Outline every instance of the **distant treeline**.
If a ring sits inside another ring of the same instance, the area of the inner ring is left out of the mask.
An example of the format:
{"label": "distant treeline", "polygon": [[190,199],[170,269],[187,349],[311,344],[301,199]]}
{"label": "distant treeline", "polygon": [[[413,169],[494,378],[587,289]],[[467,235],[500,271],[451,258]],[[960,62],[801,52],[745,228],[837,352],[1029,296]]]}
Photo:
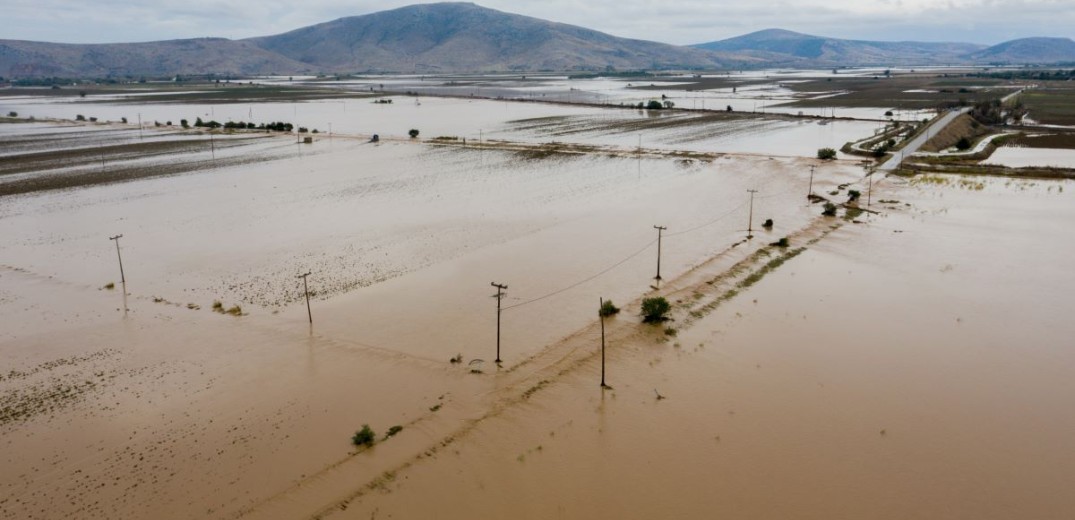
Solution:
{"label": "distant treeline", "polygon": [[624,78],[647,77],[655,77],[656,75],[652,73],[644,71],[604,71],[606,72],[589,73],[573,74],[568,76],[569,79],[594,79],[604,77]]}
{"label": "distant treeline", "polygon": [[[295,128],[291,123],[277,122],[256,124],[252,122],[227,122],[222,124],[216,121],[203,121],[200,117],[195,120],[194,127],[215,129],[216,128],[261,130],[283,132],[290,132]],[[185,127],[186,120],[182,120],[181,124]]]}
{"label": "distant treeline", "polygon": [[1054,70],[1048,70],[1032,69],[1030,70],[1015,70],[992,72],[984,72],[971,74],[969,76],[985,78],[1013,80],[1017,79],[1028,80],[1069,80],[1075,78],[1075,69],[1065,70],[1060,69]]}

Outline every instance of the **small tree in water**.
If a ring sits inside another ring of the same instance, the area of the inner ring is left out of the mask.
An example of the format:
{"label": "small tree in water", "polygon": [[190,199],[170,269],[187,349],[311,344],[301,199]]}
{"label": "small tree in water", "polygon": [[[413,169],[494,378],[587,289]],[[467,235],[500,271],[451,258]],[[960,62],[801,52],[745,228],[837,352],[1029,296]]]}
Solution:
{"label": "small tree in water", "polygon": [[643,321],[647,323],[657,323],[667,320],[666,314],[671,310],[671,306],[667,300],[663,297],[644,298],[641,305]]}
{"label": "small tree in water", "polygon": [[419,134],[420,133],[418,129],[411,129],[408,133],[411,138],[417,138]]}

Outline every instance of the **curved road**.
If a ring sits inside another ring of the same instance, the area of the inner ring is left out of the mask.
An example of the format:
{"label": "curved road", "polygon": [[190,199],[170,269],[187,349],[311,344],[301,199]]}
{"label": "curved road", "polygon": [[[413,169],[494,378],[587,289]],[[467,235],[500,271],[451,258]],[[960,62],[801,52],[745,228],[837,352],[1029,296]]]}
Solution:
{"label": "curved road", "polygon": [[935,135],[959,116],[970,111],[972,107],[965,107],[958,110],[951,110],[938,120],[931,123],[925,132],[921,133],[888,160],[878,167],[877,171],[889,173],[897,169],[905,157],[914,154],[930,137]]}

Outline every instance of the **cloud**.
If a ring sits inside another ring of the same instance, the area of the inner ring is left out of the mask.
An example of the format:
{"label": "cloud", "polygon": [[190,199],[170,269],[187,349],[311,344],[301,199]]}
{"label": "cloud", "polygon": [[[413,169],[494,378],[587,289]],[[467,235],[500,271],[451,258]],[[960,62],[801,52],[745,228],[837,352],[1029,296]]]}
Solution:
{"label": "cloud", "polygon": [[[683,0],[673,4],[648,0],[483,0],[481,6],[586,27],[620,36],[681,44],[711,41],[775,27],[831,37],[890,40],[958,40],[992,44],[1011,38],[1042,35],[1072,37],[1075,24],[1075,11],[1068,0],[873,0],[787,0],[768,2],[744,2],[740,0]],[[95,43],[217,36],[235,39],[274,34],[346,16],[359,15],[416,3],[408,0],[305,0],[301,2],[290,0],[98,0],[7,0],[0,38],[83,43]]]}

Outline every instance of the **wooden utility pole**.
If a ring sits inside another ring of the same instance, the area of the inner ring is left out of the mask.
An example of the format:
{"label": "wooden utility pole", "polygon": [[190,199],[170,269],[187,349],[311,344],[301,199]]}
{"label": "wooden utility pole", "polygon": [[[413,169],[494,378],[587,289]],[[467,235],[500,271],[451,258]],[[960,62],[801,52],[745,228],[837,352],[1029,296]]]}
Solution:
{"label": "wooden utility pole", "polygon": [[661,242],[663,230],[667,229],[666,227],[654,225],[653,227],[658,230],[657,253],[657,270],[655,278],[657,280],[661,280],[662,278],[660,274],[661,247]]}
{"label": "wooden utility pole", "polygon": [[303,279],[304,289],[304,293],[306,301],[308,311],[308,315],[309,323],[312,324],[312,314],[310,306],[309,297],[308,287],[307,282],[307,278],[312,272],[308,272],[297,277]]}
{"label": "wooden utility pole", "polygon": [[750,194],[750,200],[748,222],[748,234],[747,238],[749,239],[753,237],[752,232],[752,215],[753,201],[754,195],[759,190],[751,189],[747,190]]}
{"label": "wooden utility pole", "polygon": [[815,170],[816,166],[811,164],[810,169],[810,178],[808,188],[808,200],[812,194],[812,184]]}
{"label": "wooden utility pole", "polygon": [[609,388],[606,383],[605,374],[606,374],[605,363],[606,358],[605,353],[605,333],[603,307],[603,298],[599,298],[599,316],[601,328],[601,382],[600,384],[601,388]]}
{"label": "wooden utility pole", "polygon": [[869,180],[868,194],[867,203],[867,208],[870,208],[872,195],[872,178],[873,172],[871,171],[868,176]]}
{"label": "wooden utility pole", "polygon": [[143,138],[143,129],[142,124],[141,115],[142,114],[138,113],[138,117],[139,135],[140,140],[144,139]]}
{"label": "wooden utility pole", "polygon": [[496,352],[496,357],[495,362],[499,364],[502,361],[500,357],[500,342],[501,320],[501,301],[504,295],[503,291],[508,289],[508,285],[499,284],[495,282],[491,282],[491,285],[499,289],[496,295],[497,303],[497,329]]}
{"label": "wooden utility pole", "polygon": [[119,266],[121,273],[121,283],[125,284],[125,277],[122,263],[122,259],[120,251],[119,239],[124,235],[120,234],[115,236],[110,237],[109,239],[115,241],[116,245],[117,252],[117,256],[119,261]]}

